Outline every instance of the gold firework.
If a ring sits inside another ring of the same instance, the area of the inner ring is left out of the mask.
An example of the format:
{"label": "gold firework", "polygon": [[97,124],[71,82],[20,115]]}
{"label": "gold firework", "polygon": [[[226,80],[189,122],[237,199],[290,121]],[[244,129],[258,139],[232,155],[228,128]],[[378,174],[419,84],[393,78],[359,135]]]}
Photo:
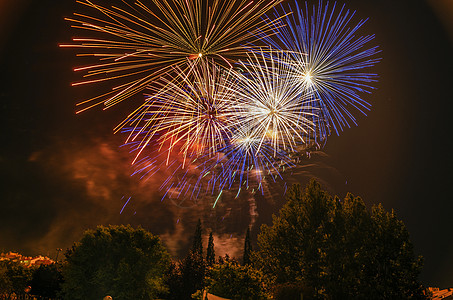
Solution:
{"label": "gold firework", "polygon": [[65,18],[76,28],[86,33],[92,33],[95,37],[73,38],[73,43],[60,45],[62,47],[73,47],[81,50],[80,56],[90,56],[98,59],[97,63],[75,68],[75,72],[83,72],[83,80],[72,84],[73,86],[111,81],[114,87],[109,86],[108,90],[79,103],[80,112],[103,103],[108,108],[142,91],[165,73],[175,70],[176,65],[182,71],[187,70],[187,60],[199,61],[209,57],[220,65],[229,66],[247,52],[246,45],[251,45],[259,40],[258,36],[271,34],[271,27],[278,26],[279,19],[271,21],[261,17],[268,11],[283,0],[190,0],[153,0],[149,5],[137,0],[131,4],[123,0],[118,0],[116,5],[104,6],[89,0],[77,0],[93,13],[74,13],[73,18]]}

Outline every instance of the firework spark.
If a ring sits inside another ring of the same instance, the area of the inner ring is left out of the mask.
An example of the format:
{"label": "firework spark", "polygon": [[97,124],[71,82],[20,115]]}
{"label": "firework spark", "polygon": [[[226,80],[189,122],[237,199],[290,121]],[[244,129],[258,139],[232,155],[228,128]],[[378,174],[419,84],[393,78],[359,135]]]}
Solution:
{"label": "firework spark", "polygon": [[[140,179],[145,181],[158,174],[162,181],[158,189],[163,192],[162,200],[166,198],[174,200],[177,205],[186,207],[195,205],[201,197],[208,193],[212,184],[212,175],[210,171],[206,169],[202,162],[204,159],[196,158],[184,158],[180,155],[169,151],[167,147],[165,150],[151,149],[149,146],[146,150],[146,155],[141,156],[134,165],[134,172],[131,176],[138,175]],[[129,144],[132,152],[143,150],[135,142]]]}
{"label": "firework spark", "polygon": [[[356,36],[364,21],[350,27],[354,12],[321,2],[310,10],[307,3],[303,9],[296,2],[294,11],[291,6],[276,8],[269,19],[265,14],[283,0],[151,0],[153,6],[145,5],[139,0],[130,5],[124,0],[118,0],[118,5],[102,6],[90,0],[78,0],[97,15],[76,13],[73,18],[68,18],[74,27],[95,34],[97,38],[74,38],[72,44],[61,46],[78,48],[83,52],[80,56],[90,56],[100,60],[95,64],[74,69],[84,73],[84,80],[73,85],[116,83],[113,89],[80,103],[82,111],[100,104],[110,107],[144,90],[148,91],[142,104],[117,126],[114,132],[127,132],[127,143],[135,157],[133,162],[135,173],[145,180],[158,172],[165,175],[160,187],[166,198],[181,199],[178,206],[188,198],[194,203],[204,194],[214,195],[214,207],[226,190],[236,190],[236,198],[245,189],[252,193],[261,190],[268,178],[275,181],[285,169],[294,167],[333,132],[340,133],[344,128],[357,123],[353,111],[366,112],[371,106],[361,96],[372,91],[371,83],[377,81],[377,75],[365,72],[381,59],[374,57],[380,51],[375,47],[367,48],[374,36]],[[258,47],[262,41],[267,42],[267,47]]]}
{"label": "firework spark", "polygon": [[65,44],[60,46],[79,48],[83,52],[78,56],[92,56],[98,59],[98,63],[74,69],[84,73],[84,80],[73,84],[78,85],[115,81],[116,87],[95,97],[79,103],[82,111],[100,104],[110,107],[127,98],[143,90],[161,76],[178,66],[182,71],[187,67],[187,59],[197,61],[209,58],[222,65],[229,65],[246,52],[244,45],[258,40],[257,32],[271,33],[270,25],[277,26],[278,20],[270,21],[261,19],[262,15],[283,0],[260,0],[256,1],[236,0],[195,0],[191,1],[179,0],[153,0],[153,5],[146,5],[138,0],[133,5],[123,1],[118,1],[117,5],[104,6],[89,0],[76,1],[92,10],[90,14],[75,13],[73,18],[66,18],[72,23],[72,27],[79,29],[86,33],[92,33],[97,37],[74,38],[72,44]]}
{"label": "firework spark", "polygon": [[262,183],[266,176],[275,181],[275,178],[281,177],[280,172],[295,165],[292,159],[286,152],[280,151],[276,152],[274,148],[267,143],[263,143],[260,136],[256,136],[256,129],[249,126],[240,126],[237,130],[231,140],[231,142],[226,148],[222,149],[224,155],[216,161],[215,165],[220,169],[217,174],[218,190],[237,188],[236,198],[243,189],[251,189],[253,193],[258,190],[262,190]]}
{"label": "firework spark", "polygon": [[239,63],[244,72],[242,74],[234,71],[239,83],[235,88],[236,97],[242,101],[240,115],[241,123],[254,129],[253,135],[260,137],[260,144],[269,143],[274,150],[274,154],[281,150],[289,152],[294,151],[297,145],[306,143],[305,137],[313,130],[314,124],[312,120],[316,118],[314,110],[316,100],[306,94],[305,90],[299,80],[291,77],[292,67],[291,56],[282,51],[274,51],[270,49],[262,50],[248,54],[248,59]]}
{"label": "firework spark", "polygon": [[[216,161],[222,155],[219,150],[226,147],[230,142],[233,133],[239,125],[236,114],[238,104],[236,100],[233,87],[237,82],[228,71],[219,67],[213,61],[205,61],[200,63],[188,62],[189,71],[185,72],[177,67],[174,78],[171,73],[164,76],[150,88],[152,94],[147,97],[146,104],[140,113],[136,113],[128,120],[128,125],[123,131],[129,132],[128,142],[132,145],[136,158],[135,173],[146,179],[162,168],[174,170],[160,188],[168,193],[169,198],[187,197],[195,199],[201,191],[205,193],[209,190],[216,191],[218,186],[216,182]],[[166,161],[161,160],[166,155]]]}
{"label": "firework spark", "polygon": [[206,155],[212,156],[216,154],[219,149],[225,147],[231,137],[234,128],[238,126],[239,120],[237,116],[238,104],[235,97],[234,87],[238,83],[227,71],[219,67],[212,61],[207,61],[199,63],[188,62],[190,72],[186,72],[175,66],[174,78],[170,73],[158,81],[149,89],[153,92],[147,99],[145,104],[140,112],[134,114],[130,120],[130,126],[135,128],[129,136],[129,140],[141,140],[139,148],[143,149],[151,142],[158,143],[161,149],[165,143],[169,154],[173,151],[183,154],[183,157],[198,157]]}
{"label": "firework spark", "polygon": [[[298,151],[305,146],[304,136],[308,136],[314,124],[309,120],[314,118],[312,103],[314,100],[305,96],[304,86],[291,79],[288,75],[290,65],[287,60],[292,58],[283,52],[273,53],[270,49],[256,53],[250,53],[247,60],[239,63],[242,73],[234,69],[226,70],[218,67],[213,63],[190,63],[190,72],[185,73],[178,69],[177,78],[167,75],[156,83],[154,94],[148,98],[146,108],[139,116],[135,115],[130,124],[130,140],[137,142],[137,157],[150,145],[158,145],[159,149],[167,155],[167,165],[173,164],[172,153],[181,156],[177,164],[183,176],[176,183],[171,177],[165,187],[178,191],[172,195],[182,195],[187,193],[186,188],[209,190],[213,193],[221,193],[225,189],[237,188],[238,194],[244,188],[258,191],[266,175],[274,179],[280,175],[280,171],[293,165],[290,152]],[[138,165],[140,170],[156,170],[156,165],[152,159],[146,159]],[[198,174],[195,178],[189,174]],[[190,195],[199,194],[191,191]]]}
{"label": "firework spark", "polygon": [[[331,134],[332,129],[337,135],[346,127],[350,127],[350,122],[357,125],[353,110],[358,111],[364,114],[372,107],[361,95],[370,93],[373,88],[370,83],[377,81],[377,74],[365,71],[381,60],[375,56],[379,51],[377,46],[368,48],[368,44],[374,39],[374,35],[362,36],[357,35],[358,31],[367,20],[361,20],[352,26],[352,20],[355,13],[345,9],[344,5],[337,9],[336,3],[329,5],[319,1],[318,7],[313,6],[311,10],[306,2],[303,9],[295,1],[295,9],[289,5],[280,7],[283,12],[285,27],[275,28],[274,35],[265,34],[264,38],[272,48],[288,50],[294,61],[293,76],[295,80],[299,80],[306,90],[319,100],[319,117],[317,123],[316,140],[321,141]],[[278,19],[281,14],[276,9],[273,16]],[[287,10],[292,11],[292,14],[286,14]]]}

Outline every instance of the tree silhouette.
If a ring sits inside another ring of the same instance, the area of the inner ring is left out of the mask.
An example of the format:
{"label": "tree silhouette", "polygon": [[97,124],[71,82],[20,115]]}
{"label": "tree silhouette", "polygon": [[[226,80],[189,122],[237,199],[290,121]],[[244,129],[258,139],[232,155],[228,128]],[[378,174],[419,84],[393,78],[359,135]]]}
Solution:
{"label": "tree silhouette", "polygon": [[166,275],[165,276],[166,282],[165,282],[168,287],[168,291],[163,298],[169,300],[178,300],[183,299],[186,294],[183,289],[183,285],[182,276],[181,272],[182,262],[171,262]]}
{"label": "tree silhouette", "polygon": [[25,294],[25,289],[30,283],[32,276],[32,270],[23,266],[20,262],[14,261],[4,260],[6,261],[0,261],[0,296],[4,293],[8,294],[13,292],[17,295],[21,295]]}
{"label": "tree silhouette", "polygon": [[0,261],[0,296],[2,296],[4,294],[9,294],[11,291],[12,293],[13,286],[12,288],[12,283],[8,275],[8,269],[7,262],[5,261]]}
{"label": "tree silhouette", "polygon": [[203,253],[202,246],[202,229],[201,220],[199,219],[197,223],[193,238],[193,243],[188,255],[180,262],[179,266],[179,270],[181,281],[181,290],[174,293],[171,290],[170,293],[175,295],[169,296],[173,298],[177,293],[180,300],[187,299],[191,299],[191,295],[197,291],[203,288],[205,272],[205,263],[202,254]]}
{"label": "tree silhouette", "polygon": [[273,216],[272,226],[262,225],[258,240],[259,251],[255,252],[256,264],[265,273],[272,278],[275,284],[287,284],[298,285],[311,292],[303,298],[324,299],[410,299],[423,298],[422,288],[417,278],[421,269],[421,257],[415,257],[408,233],[402,221],[398,220],[394,212],[386,212],[381,205],[374,206],[370,213],[361,199],[350,194],[342,201],[329,195],[316,181],[312,180],[303,191],[298,184],[294,186],[287,192],[287,201],[277,216]]}
{"label": "tree silhouette", "polygon": [[59,268],[60,266],[56,264],[49,265],[42,265],[38,268],[33,271],[32,279],[30,284],[31,288],[31,294],[35,296],[39,296],[51,298],[56,298],[61,289],[61,285],[63,281],[63,277],[60,269]]}
{"label": "tree silhouette", "polygon": [[259,271],[253,268],[249,265],[242,266],[235,262],[226,261],[222,264],[214,264],[209,270],[209,274],[206,278],[206,289],[208,292],[220,297],[225,297],[231,299],[268,299],[266,292],[263,285],[264,278],[262,272]]}
{"label": "tree silhouette", "polygon": [[130,226],[110,226],[106,227],[100,226],[93,230],[86,231],[80,241],[67,254],[67,261],[63,269],[63,274],[65,281],[61,286],[66,299],[82,299],[86,300],[95,299],[101,299],[107,295],[111,296],[115,299],[152,299],[166,290],[164,283],[164,275],[169,266],[170,260],[169,255],[161,243],[159,237],[155,236],[141,228],[134,229]]}
{"label": "tree silhouette", "polygon": [[215,258],[214,243],[213,234],[211,230],[209,237],[207,249],[206,261],[206,265],[208,266],[212,266],[215,262]]}

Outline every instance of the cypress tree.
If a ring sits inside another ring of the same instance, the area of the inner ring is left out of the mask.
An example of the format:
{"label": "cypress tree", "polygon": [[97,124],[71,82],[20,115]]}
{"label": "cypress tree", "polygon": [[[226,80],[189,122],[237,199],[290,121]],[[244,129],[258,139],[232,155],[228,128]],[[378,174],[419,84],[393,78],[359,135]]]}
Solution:
{"label": "cypress tree", "polygon": [[245,238],[244,246],[243,261],[243,265],[246,265],[251,263],[250,259],[250,255],[252,250],[250,239],[250,228],[247,228],[247,230]]}
{"label": "cypress tree", "polygon": [[199,255],[201,258],[202,256],[203,249],[202,246],[202,232],[201,221],[199,218],[198,221],[194,235],[192,249],[192,253],[195,255]]}
{"label": "cypress tree", "polygon": [[181,263],[180,267],[181,271],[182,285],[182,291],[179,299],[183,300],[187,300],[191,299],[191,295],[198,290],[202,289],[204,284],[205,268],[205,264],[204,259],[202,255],[202,232],[201,221],[199,218],[194,234],[193,239],[193,243],[188,255]]}
{"label": "cypress tree", "polygon": [[215,262],[214,242],[213,237],[212,230],[209,236],[209,237],[207,249],[206,262],[207,266],[212,266]]}

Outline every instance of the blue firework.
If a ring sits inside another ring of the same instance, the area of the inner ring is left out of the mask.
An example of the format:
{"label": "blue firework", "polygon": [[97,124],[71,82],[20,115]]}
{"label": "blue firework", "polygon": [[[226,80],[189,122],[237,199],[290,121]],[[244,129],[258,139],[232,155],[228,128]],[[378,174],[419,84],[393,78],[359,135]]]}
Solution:
{"label": "blue firework", "polygon": [[315,141],[322,141],[334,131],[337,135],[345,128],[357,123],[354,113],[359,112],[366,115],[371,106],[363,97],[371,92],[374,88],[371,84],[377,81],[377,74],[368,72],[370,68],[381,60],[375,55],[380,52],[377,46],[369,46],[375,35],[359,36],[358,31],[367,20],[360,20],[354,24],[353,19],[355,12],[346,9],[344,5],[339,6],[335,3],[331,4],[321,2],[311,7],[306,3],[301,7],[295,0],[295,7],[282,5],[272,13],[275,20],[284,16],[282,20],[287,26],[274,27],[274,35],[263,35],[264,39],[271,47],[287,51],[294,61],[293,76],[305,86],[306,91],[318,100],[319,117],[315,120],[317,129],[314,133]]}
{"label": "blue firework", "polygon": [[229,145],[220,151],[224,152],[221,158],[217,160],[215,166],[219,169],[216,180],[220,191],[226,189],[230,189],[234,186],[237,190],[236,198],[242,190],[249,189],[253,191],[262,190],[261,182],[267,177],[273,180],[278,177],[281,178],[280,173],[286,169],[296,166],[291,158],[285,151],[281,150],[275,151],[271,143],[262,143],[261,137],[256,134],[256,128],[249,126],[240,126],[233,136]]}

